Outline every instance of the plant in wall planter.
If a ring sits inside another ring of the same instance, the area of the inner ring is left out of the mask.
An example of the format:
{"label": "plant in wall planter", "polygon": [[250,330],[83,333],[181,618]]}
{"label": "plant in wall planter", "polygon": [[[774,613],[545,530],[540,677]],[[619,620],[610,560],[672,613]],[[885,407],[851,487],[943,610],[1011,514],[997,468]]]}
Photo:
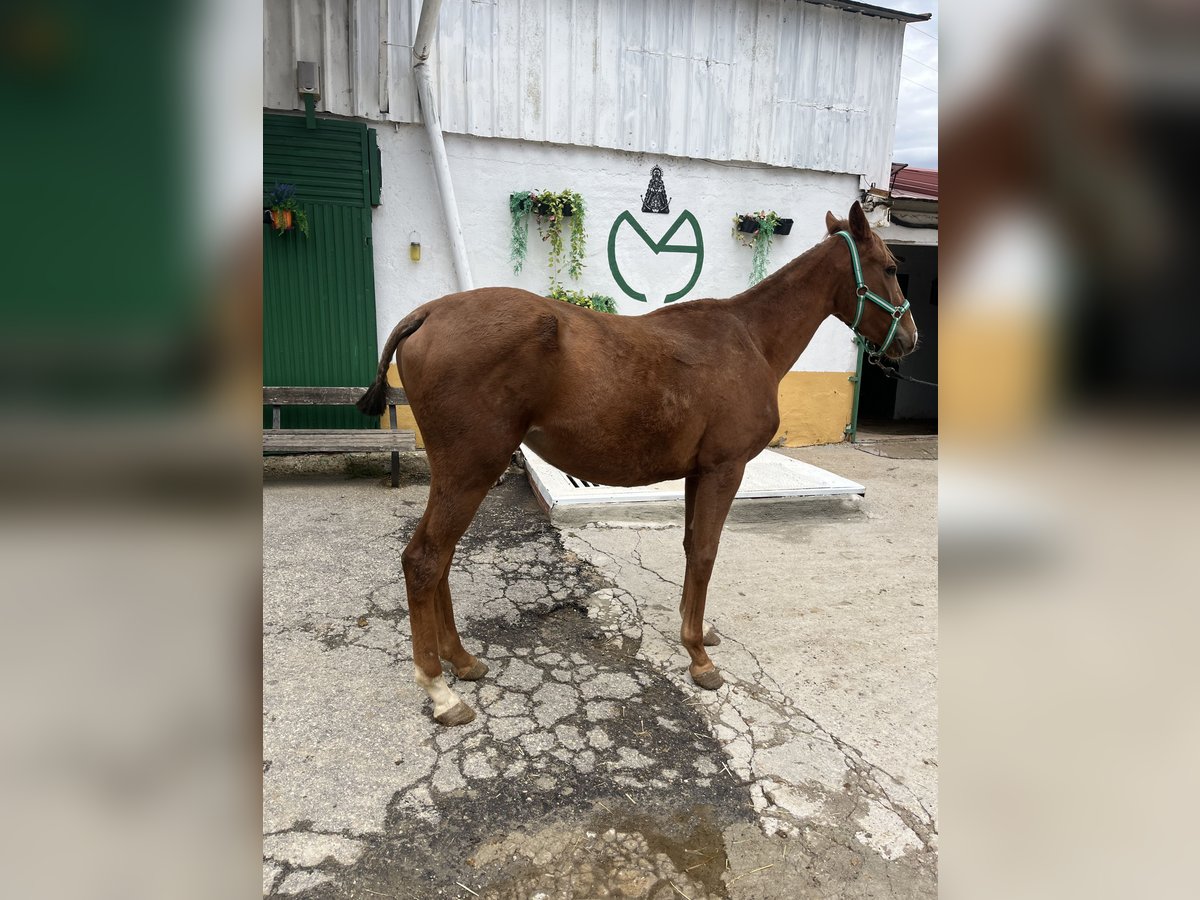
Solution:
{"label": "plant in wall planter", "polygon": [[[558,284],[565,257],[567,273],[573,280],[578,280],[582,273],[586,245],[585,210],[583,198],[576,192],[568,189],[557,193],[547,191],[517,192],[510,195],[510,210],[512,225],[510,244],[510,260],[516,273],[521,272],[527,253],[528,225],[530,214],[536,218],[539,236],[550,244],[548,263],[552,288]],[[563,225],[566,218],[571,218],[569,254],[563,236]]]}
{"label": "plant in wall planter", "polygon": [[600,312],[613,314],[617,313],[615,302],[611,297],[599,294],[585,295],[582,291],[571,290],[555,283],[551,288],[548,297],[588,309],[592,309]]}
{"label": "plant in wall planter", "polygon": [[[534,211],[537,216],[541,217],[556,216],[569,217],[573,215],[574,208],[570,199],[566,199],[559,202],[554,201],[555,195],[542,194],[534,205]],[[574,192],[564,191],[559,197],[570,196]]]}
{"label": "plant in wall planter", "polygon": [[557,285],[564,258],[563,223],[566,218],[571,218],[570,243],[567,272],[572,279],[578,280],[582,273],[586,239],[584,224],[585,212],[583,200],[579,194],[569,189],[556,193],[546,192],[538,194],[534,211],[537,221],[539,234],[543,241],[549,241],[549,263],[551,286]]}
{"label": "plant in wall planter", "polygon": [[519,274],[523,267],[527,253],[528,225],[529,216],[532,211],[534,202],[534,193],[527,191],[521,191],[510,195],[511,234],[510,239],[510,262],[513,267],[514,274]]}
{"label": "plant in wall planter", "polygon": [[[754,214],[737,215],[734,219],[738,232],[753,234],[759,232],[759,216],[776,215],[772,213],[760,213]],[[777,218],[773,234],[780,235],[789,235],[794,221],[788,218]]]}
{"label": "plant in wall planter", "polygon": [[752,287],[765,277],[768,264],[772,237],[776,234],[784,235],[789,234],[794,220],[781,218],[773,211],[761,211],[751,214],[739,214],[733,218],[733,236],[741,242],[753,248],[752,267],[749,283]]}
{"label": "plant in wall planter", "polygon": [[296,228],[307,238],[309,231],[309,226],[306,214],[295,198],[295,187],[289,184],[276,184],[268,198],[267,205],[270,211],[273,228],[277,234],[281,235]]}

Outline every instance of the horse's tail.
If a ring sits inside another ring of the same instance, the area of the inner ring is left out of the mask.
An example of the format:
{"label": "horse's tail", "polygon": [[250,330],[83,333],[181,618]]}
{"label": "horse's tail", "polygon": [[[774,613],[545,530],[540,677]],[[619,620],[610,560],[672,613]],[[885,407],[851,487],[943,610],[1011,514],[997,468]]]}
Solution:
{"label": "horse's tail", "polygon": [[387,374],[390,363],[400,343],[418,329],[424,323],[426,312],[422,312],[408,316],[395,326],[385,343],[377,372],[376,379],[355,405],[360,412],[369,416],[381,416],[386,407]]}

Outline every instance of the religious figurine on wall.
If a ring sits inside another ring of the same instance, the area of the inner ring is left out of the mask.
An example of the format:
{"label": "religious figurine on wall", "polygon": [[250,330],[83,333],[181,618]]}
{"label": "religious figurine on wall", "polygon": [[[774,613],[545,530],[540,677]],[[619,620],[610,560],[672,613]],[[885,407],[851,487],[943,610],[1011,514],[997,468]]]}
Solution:
{"label": "religious figurine on wall", "polygon": [[669,199],[666,194],[662,176],[662,169],[656,165],[652,169],[647,192],[643,197],[642,212],[657,213],[669,213]]}

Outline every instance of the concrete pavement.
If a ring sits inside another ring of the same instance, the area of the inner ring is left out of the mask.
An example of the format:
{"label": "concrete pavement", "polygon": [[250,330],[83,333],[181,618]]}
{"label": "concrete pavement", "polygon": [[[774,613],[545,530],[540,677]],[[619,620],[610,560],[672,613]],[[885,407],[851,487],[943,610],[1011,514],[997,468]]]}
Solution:
{"label": "concrete pavement", "polygon": [[718,692],[702,692],[688,680],[677,611],[683,566],[680,525],[611,522],[557,529],[546,522],[523,479],[515,476],[492,492],[456,555],[450,582],[464,644],[492,667],[484,681],[450,683],[480,714],[466,728],[442,729],[431,720],[424,692],[414,683],[399,555],[423,507],[426,483],[385,491],[378,476],[348,478],[338,457],[327,474],[287,474],[303,463],[269,463],[264,492],[264,894],[329,898],[416,897],[924,897],[936,894],[936,461],[895,459],[838,445],[787,452],[868,485],[865,501],[819,501],[734,515],[723,538],[707,608],[724,641],[710,652],[727,680]]}

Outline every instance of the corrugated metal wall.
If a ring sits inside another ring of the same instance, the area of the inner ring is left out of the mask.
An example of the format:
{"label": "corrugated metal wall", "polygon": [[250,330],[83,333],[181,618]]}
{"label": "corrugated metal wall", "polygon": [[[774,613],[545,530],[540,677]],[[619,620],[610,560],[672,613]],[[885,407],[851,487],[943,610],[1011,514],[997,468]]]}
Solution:
{"label": "corrugated metal wall", "polygon": [[[886,184],[891,156],[904,27],[900,22],[793,0],[444,0],[434,57],[443,127],[449,132],[590,146],[719,160],[739,160],[862,175]],[[295,89],[295,60],[317,60],[323,65],[324,92],[318,108],[337,114],[403,122],[420,121],[411,75],[411,49],[421,0],[265,0],[264,94],[268,109],[301,109]]]}

